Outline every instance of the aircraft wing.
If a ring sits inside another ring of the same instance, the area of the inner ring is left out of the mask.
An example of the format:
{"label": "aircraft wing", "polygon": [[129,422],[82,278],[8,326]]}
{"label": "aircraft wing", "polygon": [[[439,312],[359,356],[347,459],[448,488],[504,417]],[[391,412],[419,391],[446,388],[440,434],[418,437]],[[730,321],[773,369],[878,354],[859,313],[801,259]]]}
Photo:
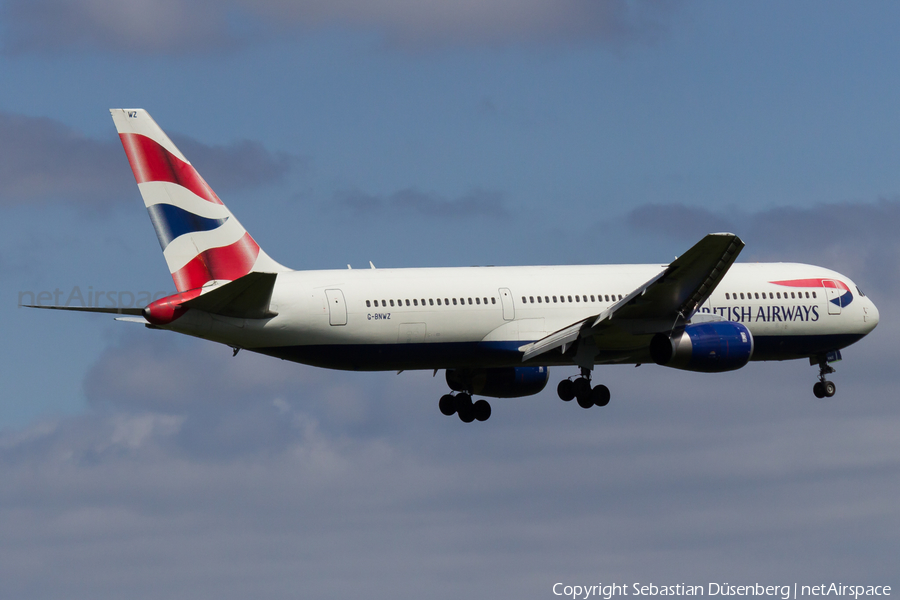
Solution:
{"label": "aircraft wing", "polygon": [[736,259],[745,244],[735,234],[717,233],[706,236],[656,275],[633,291],[624,298],[598,314],[564,328],[520,349],[524,352],[523,362],[558,348],[564,354],[577,343],[576,360],[579,365],[594,365],[594,359],[605,354],[611,357],[639,345],[635,337],[670,330],[687,321],[712,292]]}

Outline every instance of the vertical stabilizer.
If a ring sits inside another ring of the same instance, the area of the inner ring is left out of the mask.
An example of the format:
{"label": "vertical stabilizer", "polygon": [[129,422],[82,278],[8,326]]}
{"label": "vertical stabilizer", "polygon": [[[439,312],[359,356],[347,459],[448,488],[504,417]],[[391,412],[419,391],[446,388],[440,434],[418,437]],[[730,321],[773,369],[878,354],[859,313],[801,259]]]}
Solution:
{"label": "vertical stabilizer", "polygon": [[112,116],[177,289],[181,292],[200,287],[212,281],[232,281],[252,272],[278,273],[290,270],[273,260],[263,251],[179,150],[144,109],[111,109]]}

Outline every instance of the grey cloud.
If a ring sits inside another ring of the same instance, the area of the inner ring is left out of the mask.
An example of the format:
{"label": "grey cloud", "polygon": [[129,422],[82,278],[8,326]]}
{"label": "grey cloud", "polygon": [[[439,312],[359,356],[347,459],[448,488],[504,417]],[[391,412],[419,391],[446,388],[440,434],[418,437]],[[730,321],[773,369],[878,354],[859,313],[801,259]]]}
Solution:
{"label": "grey cloud", "polygon": [[217,3],[204,0],[93,0],[85,2],[73,2],[66,0],[7,0],[2,4],[4,26],[3,47],[8,54],[58,52],[73,50],[102,50],[141,53],[177,54],[187,51],[208,52],[237,44],[239,39],[229,29],[228,20],[230,3]]}
{"label": "grey cloud", "polygon": [[[86,206],[106,206],[136,193],[135,183],[120,143],[112,126],[107,141],[90,138],[53,119],[0,113],[0,206],[43,200],[67,200]],[[173,139],[218,193],[280,181],[299,160],[282,153],[270,153],[260,143],[244,140],[221,146],[210,146],[177,134]]]}
{"label": "grey cloud", "polygon": [[393,216],[398,214],[425,217],[454,218],[463,219],[484,217],[495,218],[503,218],[511,216],[504,204],[502,193],[476,189],[456,199],[447,199],[435,194],[425,193],[415,189],[409,188],[394,193],[386,197],[377,196],[358,191],[346,192],[336,194],[335,199],[328,209],[344,211],[362,217],[372,217],[387,212]]}
{"label": "grey cloud", "polygon": [[222,3],[205,0],[165,0],[157,3],[144,0],[94,0],[80,3],[63,0],[5,0],[4,9],[6,52],[57,52],[72,48],[168,54],[187,52],[204,52],[254,42],[263,30],[276,35],[293,35],[318,28],[343,27],[379,31],[391,44],[413,48],[471,44],[548,43],[595,41],[617,44],[654,39],[663,33],[675,4],[665,0],[637,3],[624,0],[573,0],[562,4],[551,0],[475,2],[468,0],[451,0],[439,3],[423,3],[412,0],[341,0],[326,2],[319,0],[230,0]]}
{"label": "grey cloud", "polygon": [[900,284],[900,208],[900,199],[881,199],[874,202],[853,202],[817,205],[810,207],[777,207],[755,212],[737,209],[727,212],[717,212],[702,208],[679,205],[646,205],[630,211],[625,222],[636,232],[657,236],[665,236],[690,244],[709,232],[728,231],[738,234],[747,245],[741,260],[803,261],[843,270],[867,286],[877,286],[886,292],[894,292]]}
{"label": "grey cloud", "polygon": [[306,160],[283,152],[270,152],[259,142],[247,140],[239,140],[226,145],[207,145],[185,136],[174,134],[170,138],[202,175],[215,189],[229,190],[260,186],[280,181],[293,169],[305,167]]}
{"label": "grey cloud", "polygon": [[414,0],[377,0],[373,2],[354,0],[292,2],[283,0],[265,0],[252,3],[260,13],[305,28],[337,24],[383,31],[392,42],[402,46],[431,47],[436,45],[598,41],[605,42],[623,42],[652,38],[660,34],[673,7],[669,2],[634,3],[623,0],[600,2],[589,0],[576,0],[562,4],[548,0],[474,2],[470,0],[452,0],[447,2],[423,4]]}
{"label": "grey cloud", "polygon": [[[722,581],[854,579],[892,584],[897,541],[884,533],[900,526],[897,506],[900,415],[888,395],[873,392],[888,372],[868,380],[845,368],[843,393],[857,396],[852,401],[816,402],[803,384],[803,398],[793,398],[802,363],[757,365],[720,377],[645,367],[604,369],[601,376],[618,391],[614,403],[602,411],[563,404],[549,392],[535,398],[495,401],[495,413],[490,422],[470,427],[439,415],[430,374],[350,381],[377,407],[403,403],[402,427],[380,427],[374,435],[360,436],[322,428],[300,400],[290,409],[292,434],[286,442],[270,443],[268,430],[248,427],[257,447],[228,451],[214,443],[208,456],[187,452],[179,440],[190,418],[146,409],[99,411],[0,435],[0,578],[8,595],[69,598],[156,597],[228,598],[357,595],[377,598],[548,597],[555,581]],[[192,347],[166,343],[152,350],[173,352],[172,360],[194,360],[195,380],[209,383],[207,395],[185,400],[211,408],[224,393],[219,412],[240,417],[239,392],[226,389],[240,378],[207,370],[210,362]],[[316,382],[300,377],[309,396],[323,395],[350,374],[325,372]],[[265,386],[245,402],[268,403]],[[252,376],[248,367],[243,375],[262,383],[272,372]],[[54,565],[54,577],[44,577],[47,563]],[[185,387],[193,394],[199,384],[187,380]],[[149,398],[153,390],[131,388]],[[420,396],[404,404],[404,395]]]}

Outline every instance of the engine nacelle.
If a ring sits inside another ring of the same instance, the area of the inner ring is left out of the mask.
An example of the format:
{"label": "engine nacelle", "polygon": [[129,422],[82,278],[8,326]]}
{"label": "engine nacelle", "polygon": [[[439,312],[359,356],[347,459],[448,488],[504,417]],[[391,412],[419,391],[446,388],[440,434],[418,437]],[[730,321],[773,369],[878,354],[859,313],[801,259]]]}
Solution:
{"label": "engine nacelle", "polygon": [[536,394],[543,390],[549,378],[549,371],[548,367],[513,367],[478,369],[446,369],[446,382],[453,391],[467,392],[476,395],[500,398],[510,398],[527,396]]}
{"label": "engine nacelle", "polygon": [[685,370],[701,372],[724,372],[738,369],[747,364],[752,355],[754,343],[751,333],[744,325],[734,322],[723,321],[694,324],[686,326],[682,332],[671,337],[661,333],[654,336],[651,341],[650,352],[653,359],[657,364]]}

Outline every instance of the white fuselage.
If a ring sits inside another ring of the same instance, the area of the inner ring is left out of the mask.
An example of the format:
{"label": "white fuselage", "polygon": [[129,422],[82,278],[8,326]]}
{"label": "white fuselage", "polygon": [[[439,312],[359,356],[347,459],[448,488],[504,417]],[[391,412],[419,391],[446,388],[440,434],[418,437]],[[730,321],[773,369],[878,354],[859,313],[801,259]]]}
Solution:
{"label": "white fuselage", "polygon": [[[518,366],[523,363],[520,347],[603,311],[665,269],[666,265],[553,266],[295,271],[278,274],[270,308],[278,315],[269,319],[234,319],[192,310],[164,328],[303,363],[340,369],[371,370],[430,369],[477,366]],[[876,307],[847,277],[822,267],[786,263],[734,264],[698,313],[711,313],[744,324],[755,337],[754,360],[778,360],[814,356],[847,346],[871,331],[879,321]],[[647,362],[647,336],[638,336],[599,362]],[[532,364],[572,364],[571,359],[558,352],[540,356]]]}

